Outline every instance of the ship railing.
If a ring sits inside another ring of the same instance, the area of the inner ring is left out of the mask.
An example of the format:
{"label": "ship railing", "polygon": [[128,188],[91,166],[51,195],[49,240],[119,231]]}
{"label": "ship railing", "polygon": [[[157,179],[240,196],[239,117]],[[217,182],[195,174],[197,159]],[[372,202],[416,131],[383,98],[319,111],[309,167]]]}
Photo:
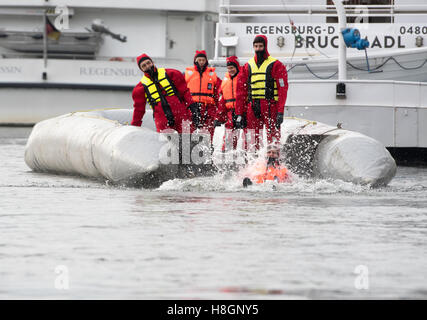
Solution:
{"label": "ship railing", "polygon": [[[316,5],[312,4],[302,5],[293,5],[289,4],[275,5],[234,5],[225,0],[221,0],[219,7],[219,23],[229,23],[234,22],[232,18],[265,17],[275,17],[290,14],[294,16],[323,16],[327,15],[331,17],[337,17],[336,9],[334,5]],[[344,5],[348,17],[393,17],[397,15],[426,15],[427,11],[427,4],[421,4],[417,5]]]}
{"label": "ship railing", "polygon": [[[136,63],[136,57],[128,56],[101,56],[89,54],[73,53],[52,53],[48,52],[49,58],[50,59],[79,60],[107,61],[112,62],[131,62]],[[0,59],[42,59],[44,54],[40,52],[38,53],[10,52],[9,52],[5,53],[0,53]],[[157,57],[153,56],[152,58],[155,63],[160,66],[166,64],[184,65],[186,64],[184,60],[172,58],[162,57]]]}
{"label": "ship railing", "polygon": [[[272,23],[292,23],[292,17],[307,19],[309,22],[311,17],[333,18],[333,21],[337,21],[337,12],[334,5],[322,4],[318,5],[314,4],[288,4],[284,2],[283,4],[248,4],[244,5],[240,4],[233,4],[233,0],[220,0],[218,13],[219,19],[216,26],[215,47],[215,54],[214,61],[220,61],[220,64],[225,61],[224,54],[220,55],[220,30],[223,26],[230,23],[243,24],[252,21],[264,21]],[[398,5],[347,5],[345,7],[347,17],[351,18],[351,21],[358,21],[353,18],[362,19],[366,17],[373,18],[372,22],[377,21],[383,23],[385,21],[394,22],[396,18],[404,16],[408,17],[427,16],[427,4],[416,4],[410,5],[406,4]],[[230,41],[234,34],[229,33]],[[334,23],[326,19],[326,22]]]}
{"label": "ship railing", "polygon": [[[349,106],[354,105],[368,107],[372,106],[411,108],[427,108],[427,103],[425,98],[427,95],[427,82],[384,80],[345,80],[344,82],[347,86],[347,90],[354,93],[363,92],[363,95],[353,94],[347,96],[344,105]],[[343,100],[336,99],[336,85],[341,81],[337,79],[332,80],[290,80],[289,84],[291,88],[288,92],[287,106],[301,106],[305,107],[320,106],[343,106]],[[311,88],[312,92],[310,95],[305,94],[307,88]]]}
{"label": "ship railing", "polygon": [[[73,53],[54,53],[48,52],[49,59],[53,59],[58,58],[56,59],[86,60],[104,60],[103,58],[95,57],[95,54]],[[18,52],[16,53],[0,53],[0,58],[9,59],[34,59],[43,58],[43,52],[31,53]],[[111,59],[113,57],[105,57],[105,60]]]}

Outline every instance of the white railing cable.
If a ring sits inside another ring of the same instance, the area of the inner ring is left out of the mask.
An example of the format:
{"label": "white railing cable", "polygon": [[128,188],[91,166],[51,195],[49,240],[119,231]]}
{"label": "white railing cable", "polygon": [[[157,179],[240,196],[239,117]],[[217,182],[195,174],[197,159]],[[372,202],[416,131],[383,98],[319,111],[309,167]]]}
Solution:
{"label": "white railing cable", "polygon": [[[221,1],[219,8],[219,16],[221,22],[226,21],[231,24],[233,18],[256,17],[276,17],[291,13],[294,16],[305,16],[307,15],[315,17],[327,15],[331,17],[337,17],[336,13],[335,6],[331,5],[315,5],[311,4],[307,5],[301,4],[271,5],[232,5],[229,0],[227,3]],[[370,5],[366,6],[356,5],[344,5],[347,12],[347,16],[352,17],[391,17],[393,22],[395,17],[403,15],[422,16],[427,13],[427,4],[420,5]],[[355,10],[360,8],[367,9],[369,13],[354,13]],[[225,14],[221,11],[225,8]]]}

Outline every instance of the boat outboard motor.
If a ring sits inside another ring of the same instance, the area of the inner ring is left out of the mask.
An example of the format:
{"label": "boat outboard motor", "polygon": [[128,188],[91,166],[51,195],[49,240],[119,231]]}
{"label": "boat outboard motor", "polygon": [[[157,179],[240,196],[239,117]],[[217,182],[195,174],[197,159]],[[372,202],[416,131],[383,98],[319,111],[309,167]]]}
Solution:
{"label": "boat outboard motor", "polygon": [[103,33],[109,35],[113,38],[122,42],[126,42],[127,41],[127,37],[122,35],[111,32],[105,25],[103,21],[99,19],[97,19],[93,21],[91,27],[93,31]]}

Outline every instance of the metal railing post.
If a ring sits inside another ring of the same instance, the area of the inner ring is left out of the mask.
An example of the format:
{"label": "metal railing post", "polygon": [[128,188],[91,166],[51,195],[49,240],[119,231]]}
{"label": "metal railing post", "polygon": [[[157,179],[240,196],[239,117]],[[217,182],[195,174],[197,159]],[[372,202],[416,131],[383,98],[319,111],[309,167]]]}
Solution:
{"label": "metal railing post", "polygon": [[48,47],[47,40],[47,27],[46,29],[47,23],[47,12],[45,8],[43,16],[43,52],[44,68],[48,67],[47,66],[47,45]]}
{"label": "metal railing post", "polygon": [[339,81],[343,81],[347,80],[347,65],[346,46],[344,41],[344,37],[342,31],[347,28],[347,25],[345,9],[343,5],[342,0],[333,0],[337,10],[339,26],[339,50],[338,73]]}

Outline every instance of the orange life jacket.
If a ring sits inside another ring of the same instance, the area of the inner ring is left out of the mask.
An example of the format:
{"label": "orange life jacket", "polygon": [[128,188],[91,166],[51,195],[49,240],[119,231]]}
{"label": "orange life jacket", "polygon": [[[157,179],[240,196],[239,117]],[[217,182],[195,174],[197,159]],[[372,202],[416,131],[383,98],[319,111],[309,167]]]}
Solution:
{"label": "orange life jacket", "polygon": [[235,108],[236,100],[236,92],[237,80],[237,76],[232,79],[231,78],[230,74],[227,72],[221,84],[221,88],[224,101],[225,99],[225,104],[227,109],[233,109]]}
{"label": "orange life jacket", "polygon": [[276,179],[279,182],[286,182],[289,180],[288,171],[286,167],[281,166],[275,167],[271,166],[267,167],[265,163],[259,163],[253,170],[252,175],[252,179],[255,183],[259,184],[263,183],[268,180],[272,181]]}
{"label": "orange life jacket", "polygon": [[200,78],[200,74],[195,66],[186,68],[185,74],[185,78],[186,82],[194,101],[203,103],[208,104],[215,104],[214,93],[215,95],[215,87],[217,80],[217,76],[215,72],[215,68],[209,67],[206,68],[201,77]]}

